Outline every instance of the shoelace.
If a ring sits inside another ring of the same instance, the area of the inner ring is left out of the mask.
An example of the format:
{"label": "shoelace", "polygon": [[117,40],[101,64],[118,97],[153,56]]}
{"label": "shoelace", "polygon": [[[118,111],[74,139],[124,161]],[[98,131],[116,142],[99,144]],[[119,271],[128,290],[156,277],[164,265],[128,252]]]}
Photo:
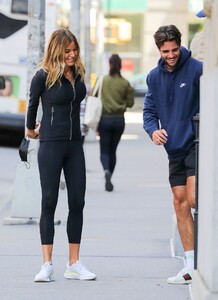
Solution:
{"label": "shoelace", "polygon": [[52,264],[48,262],[46,262],[46,263],[42,265],[42,269],[44,269],[48,266],[52,266]]}
{"label": "shoelace", "polygon": [[87,269],[85,265],[84,265],[80,260],[78,264],[79,266],[79,270],[85,269],[87,272]]}

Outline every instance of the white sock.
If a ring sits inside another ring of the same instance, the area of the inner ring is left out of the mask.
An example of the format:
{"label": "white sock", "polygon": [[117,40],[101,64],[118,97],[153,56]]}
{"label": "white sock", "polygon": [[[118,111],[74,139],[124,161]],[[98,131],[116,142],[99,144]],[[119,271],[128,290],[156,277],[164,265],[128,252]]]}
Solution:
{"label": "white sock", "polygon": [[188,268],[193,269],[194,269],[194,250],[189,250],[191,251],[185,251],[186,264]]}

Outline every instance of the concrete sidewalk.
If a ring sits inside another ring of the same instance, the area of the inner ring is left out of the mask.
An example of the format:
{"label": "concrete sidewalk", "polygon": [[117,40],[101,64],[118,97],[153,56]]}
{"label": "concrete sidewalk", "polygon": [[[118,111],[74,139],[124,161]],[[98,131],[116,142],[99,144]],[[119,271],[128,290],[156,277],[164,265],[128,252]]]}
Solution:
{"label": "concrete sidewalk", "polygon": [[118,149],[116,170],[112,181],[115,188],[112,193],[105,192],[103,172],[99,159],[99,146],[97,141],[87,141],[84,146],[87,166],[87,182],[86,205],[84,213],[84,221],[83,236],[81,246],[81,259],[91,271],[97,274],[98,279],[92,282],[74,281],[66,280],[63,276],[67,259],[68,251],[66,231],[66,221],[67,211],[66,190],[61,190],[56,214],[56,218],[61,220],[61,224],[56,226],[53,262],[55,269],[55,282],[49,283],[34,283],[33,278],[40,268],[42,263],[38,225],[3,225],[4,219],[10,216],[11,203],[7,204],[1,212],[0,218],[0,300],[22,300],[67,299],[80,300],[182,300],[191,299],[189,286],[173,286],[166,283],[167,277],[175,275],[183,266],[183,259],[171,258],[170,240],[172,233],[172,197],[168,182],[168,176],[167,157],[163,148],[153,145],[143,130],[141,124],[136,122],[141,121],[141,115],[130,113],[127,118],[126,130]]}

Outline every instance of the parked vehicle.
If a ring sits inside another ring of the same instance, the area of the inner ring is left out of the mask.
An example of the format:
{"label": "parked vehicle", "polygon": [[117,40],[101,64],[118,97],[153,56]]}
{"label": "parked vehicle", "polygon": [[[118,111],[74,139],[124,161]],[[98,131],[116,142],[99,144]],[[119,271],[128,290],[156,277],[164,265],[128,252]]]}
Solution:
{"label": "parked vehicle", "polygon": [[134,75],[133,75],[128,78],[129,81],[134,90],[134,93],[136,97],[144,97],[146,92],[147,92],[147,82],[146,84],[147,73],[139,73]]}
{"label": "parked vehicle", "polygon": [[0,90],[4,89],[5,87],[5,80],[3,76],[0,76]]}
{"label": "parked vehicle", "polygon": [[145,73],[140,73],[130,76],[128,79],[130,83],[134,90],[135,96],[138,97],[144,97],[146,92],[147,92],[148,87],[147,86],[146,79],[148,74],[144,72]]}
{"label": "parked vehicle", "polygon": [[[5,88],[0,91],[0,129],[9,130],[23,131],[25,126],[26,101],[27,87],[27,57],[28,35],[28,0],[8,0],[6,1],[0,1],[0,76],[5,77]],[[45,12],[47,12],[45,26],[45,38],[50,37],[52,31],[62,24],[61,22],[64,17],[69,15],[70,7],[64,10],[63,7],[62,1],[50,0],[46,0]],[[61,10],[62,14],[58,14]]]}
{"label": "parked vehicle", "polygon": [[4,77],[5,81],[5,88],[0,91],[0,128],[5,129],[16,129],[21,130],[24,126],[25,120],[26,76],[26,59],[27,37],[27,13],[13,13],[12,10],[14,2],[8,5],[7,2],[3,2],[0,7],[1,11],[0,16],[0,29],[1,27],[0,36],[0,75]]}

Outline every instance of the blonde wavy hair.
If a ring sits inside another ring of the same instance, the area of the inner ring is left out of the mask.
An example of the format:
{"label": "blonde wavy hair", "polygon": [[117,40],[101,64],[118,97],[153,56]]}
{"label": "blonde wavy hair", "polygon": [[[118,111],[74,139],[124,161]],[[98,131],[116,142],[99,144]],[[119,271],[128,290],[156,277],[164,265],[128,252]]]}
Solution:
{"label": "blonde wavy hair", "polygon": [[64,28],[60,28],[52,33],[46,50],[43,58],[39,66],[41,68],[48,74],[46,80],[46,87],[48,88],[52,87],[57,80],[61,85],[60,79],[64,72],[65,65],[64,58],[65,54],[65,50],[70,43],[74,42],[76,47],[78,48],[78,56],[74,66],[75,66],[77,72],[81,75],[81,79],[84,80],[85,74],[85,69],[81,60],[80,55],[80,48],[77,40],[74,34],[68,29]]}

